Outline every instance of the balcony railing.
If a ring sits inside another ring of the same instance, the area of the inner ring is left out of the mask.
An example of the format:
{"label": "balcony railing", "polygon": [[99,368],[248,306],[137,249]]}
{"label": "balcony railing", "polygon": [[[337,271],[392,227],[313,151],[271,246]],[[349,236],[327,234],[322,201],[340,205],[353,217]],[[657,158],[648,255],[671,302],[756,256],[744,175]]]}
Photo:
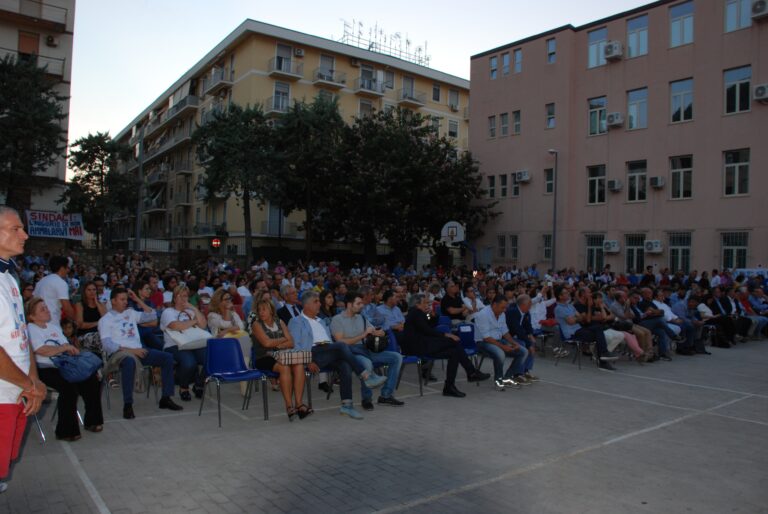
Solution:
{"label": "balcony railing", "polygon": [[175,237],[185,237],[191,234],[188,228],[184,226],[174,226],[172,229],[172,236]]}
{"label": "balcony railing", "polygon": [[204,77],[203,82],[203,94],[205,95],[214,94],[220,90],[227,87],[231,87],[234,81],[234,70],[230,70],[223,68],[214,68],[212,72]]}
{"label": "balcony railing", "polygon": [[193,173],[192,168],[191,161],[188,159],[178,159],[180,160],[173,161],[169,163],[163,163],[161,166],[161,170],[165,170],[169,172],[169,173],[174,172],[178,175],[185,175]]}
{"label": "balcony railing", "polygon": [[188,191],[176,191],[174,199],[174,203],[179,206],[188,206],[192,204],[192,194]]}
{"label": "balcony railing", "polygon": [[343,88],[346,83],[346,73],[337,71],[332,69],[322,68],[318,68],[313,71],[312,78],[313,84],[326,86],[339,89]]}
{"label": "balcony railing", "polygon": [[193,228],[193,233],[197,235],[221,235],[226,233],[226,223],[219,224],[205,223],[196,223]]}
{"label": "balcony railing", "polygon": [[204,125],[214,120],[216,114],[220,114],[224,112],[225,109],[223,105],[219,104],[215,104],[209,109],[204,112],[201,117],[201,125]]}
{"label": "balcony railing", "polygon": [[398,103],[402,105],[415,106],[417,107],[424,106],[426,102],[426,93],[410,89],[405,88],[398,90]]}
{"label": "balcony railing", "polygon": [[144,213],[153,213],[166,210],[167,204],[164,195],[159,196],[161,197],[155,198],[145,198],[144,203]]}
{"label": "balcony railing", "polygon": [[151,173],[147,177],[147,186],[153,187],[159,185],[163,185],[167,182],[168,178],[168,172],[161,169]]}
{"label": "balcony railing", "polygon": [[68,10],[66,8],[32,0],[0,0],[0,11],[6,11],[52,24],[56,30],[65,31],[68,17]]}
{"label": "balcony railing", "polygon": [[354,91],[359,94],[375,96],[384,96],[384,91],[383,84],[379,83],[375,78],[361,78],[356,79],[354,83]]}
{"label": "balcony railing", "polygon": [[265,114],[283,114],[288,112],[290,108],[290,103],[289,99],[287,95],[276,95],[278,96],[269,97],[265,102]]}
{"label": "balcony railing", "polygon": [[164,153],[171,148],[180,143],[191,139],[192,125],[187,129],[178,131],[173,135],[164,137],[162,141],[158,144],[146,149],[144,158],[146,162],[155,157]]}
{"label": "balcony railing", "polygon": [[26,62],[35,63],[37,67],[45,70],[47,74],[57,76],[63,77],[65,68],[65,59],[25,53],[21,53],[16,50],[4,48],[0,48],[0,57],[10,56],[21,62]]}
{"label": "balcony railing", "polygon": [[273,57],[268,64],[269,76],[276,76],[293,80],[297,80],[303,78],[303,63],[287,57]]}

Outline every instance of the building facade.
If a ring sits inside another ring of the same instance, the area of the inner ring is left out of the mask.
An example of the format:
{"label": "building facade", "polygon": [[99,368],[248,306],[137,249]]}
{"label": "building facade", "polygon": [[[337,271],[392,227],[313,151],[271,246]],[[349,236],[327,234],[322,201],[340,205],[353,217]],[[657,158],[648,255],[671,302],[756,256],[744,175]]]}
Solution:
{"label": "building facade", "polygon": [[[242,209],[233,198],[204,201],[205,192],[199,185],[204,172],[197,162],[191,138],[195,130],[231,103],[246,105],[261,104],[268,115],[278,117],[289,110],[294,101],[311,101],[319,95],[337,95],[342,115],[349,122],[372,111],[398,106],[439,118],[440,133],[454,138],[460,148],[468,148],[468,81],[391,56],[247,19],[115,137],[134,148],[133,160],[122,164],[124,172],[137,173],[140,166],[144,181],[141,212],[142,238],[139,247],[154,250],[209,249],[215,237],[222,254],[241,255],[245,253]],[[302,245],[303,233],[297,230],[303,219],[303,213],[297,212],[286,217],[277,205],[258,206],[254,201],[252,208],[254,246],[271,246],[277,242],[288,247]],[[132,212],[114,216],[112,240],[133,247],[136,217]]]}
{"label": "building facade", "polygon": [[[39,67],[46,69],[47,74],[56,82],[56,91],[65,97],[62,111],[68,115],[71,78],[75,8],[75,0],[47,0],[43,2],[28,0],[0,0],[0,57],[10,56],[16,59],[35,58]],[[66,175],[66,156],[61,156],[53,166],[44,172],[36,175],[37,183],[31,192],[31,209],[36,210],[44,210],[61,212],[61,206],[55,203],[63,194]],[[62,120],[62,128],[68,130],[68,116]]]}
{"label": "building facade", "polygon": [[551,269],[554,253],[555,267],[600,268],[609,263],[614,271],[641,270],[648,265],[679,270],[768,266],[768,221],[763,214],[768,183],[768,148],[764,142],[768,129],[768,13],[763,2],[751,0],[680,0],[656,2],[579,27],[565,26],[471,57],[472,108],[470,141],[473,154],[479,159],[490,201],[496,201],[501,215],[485,228],[485,236],[475,241],[482,263],[530,265]]}

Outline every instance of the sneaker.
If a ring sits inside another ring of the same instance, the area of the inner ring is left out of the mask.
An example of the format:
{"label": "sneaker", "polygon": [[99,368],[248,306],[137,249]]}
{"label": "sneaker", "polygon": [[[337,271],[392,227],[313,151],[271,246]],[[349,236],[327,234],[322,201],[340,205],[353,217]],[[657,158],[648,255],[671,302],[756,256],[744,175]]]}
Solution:
{"label": "sneaker", "polygon": [[600,356],[600,361],[607,360],[615,360],[619,358],[619,356],[617,352],[606,352]]}
{"label": "sneaker", "polygon": [[526,372],[524,375],[527,380],[531,382],[536,382],[540,381],[540,378],[534,375],[529,372]]}
{"label": "sneaker", "polygon": [[386,382],[387,378],[383,376],[372,373],[369,373],[367,378],[363,380],[365,384],[369,389],[374,389],[382,386]]}
{"label": "sneaker", "polygon": [[517,388],[521,387],[521,384],[516,381],[515,379],[511,378],[504,378],[503,377],[502,382],[505,387],[513,387]]}
{"label": "sneaker", "polygon": [[340,415],[345,415],[355,420],[360,420],[364,419],[362,415],[351,405],[342,405],[340,409]]}
{"label": "sneaker", "polygon": [[523,386],[527,386],[532,384],[532,382],[527,379],[524,375],[516,375],[513,377],[514,381]]}
{"label": "sneaker", "polygon": [[387,397],[379,396],[377,403],[392,406],[403,406],[404,402],[397,399],[393,396]]}
{"label": "sneaker", "polygon": [[505,386],[503,380],[499,379],[497,379],[493,382],[495,383],[496,390],[500,391],[504,391],[505,390]]}
{"label": "sneaker", "polygon": [[609,371],[615,371],[616,369],[610,362],[606,361],[601,361],[599,364],[599,369]]}
{"label": "sneaker", "polygon": [[159,402],[159,409],[166,409],[170,410],[177,411],[183,410],[183,407],[177,404],[169,397],[162,397]]}
{"label": "sneaker", "polygon": [[8,488],[8,486],[7,482],[1,481],[0,482],[0,494],[4,493]]}
{"label": "sneaker", "polygon": [[362,407],[365,411],[370,411],[374,410],[374,406],[372,400],[368,398],[364,399],[363,399],[361,403]]}

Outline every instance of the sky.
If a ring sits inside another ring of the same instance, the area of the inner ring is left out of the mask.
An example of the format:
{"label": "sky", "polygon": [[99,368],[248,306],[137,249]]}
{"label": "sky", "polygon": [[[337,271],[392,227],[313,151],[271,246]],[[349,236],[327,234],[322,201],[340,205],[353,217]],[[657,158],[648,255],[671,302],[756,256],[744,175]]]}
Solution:
{"label": "sky", "polygon": [[549,0],[545,2],[517,0],[421,0],[389,0],[385,2],[333,0],[322,2],[299,0],[284,3],[254,0],[78,0],[76,4],[70,111],[69,144],[90,133],[108,132],[114,136],[209,51],[247,18],[273,24],[317,36],[338,40],[343,36],[344,22],[362,22],[364,35],[376,25],[387,34],[399,33],[411,40],[414,47],[426,43],[431,67],[469,80],[470,56],[566,24],[580,25],[648,3],[636,0]]}

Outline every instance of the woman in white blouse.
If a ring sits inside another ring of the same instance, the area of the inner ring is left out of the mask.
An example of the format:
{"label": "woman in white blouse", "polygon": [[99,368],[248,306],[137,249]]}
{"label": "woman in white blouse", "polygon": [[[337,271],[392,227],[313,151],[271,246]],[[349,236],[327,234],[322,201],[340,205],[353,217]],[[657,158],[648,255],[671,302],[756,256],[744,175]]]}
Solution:
{"label": "woman in white blouse", "polygon": [[80,350],[69,343],[58,324],[51,323],[51,314],[43,299],[39,297],[32,297],[25,306],[30,341],[34,350],[36,362],[40,379],[50,388],[54,389],[59,393],[58,402],[58,418],[55,433],[58,440],[75,441],[81,438],[77,413],[77,404],[78,396],[82,396],[85,406],[84,429],[93,432],[101,432],[103,428],[103,416],[100,397],[100,383],[96,372],[83,382],[73,383],[64,380],[50,357],[63,354],[78,355]]}

